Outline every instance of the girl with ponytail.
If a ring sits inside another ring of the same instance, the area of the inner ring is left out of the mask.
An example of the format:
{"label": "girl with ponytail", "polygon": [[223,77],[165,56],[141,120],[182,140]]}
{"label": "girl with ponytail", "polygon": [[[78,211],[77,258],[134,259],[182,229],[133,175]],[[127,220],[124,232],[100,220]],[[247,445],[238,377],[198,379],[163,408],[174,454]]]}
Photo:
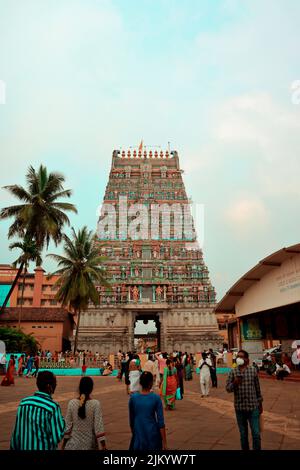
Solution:
{"label": "girl with ponytail", "polygon": [[67,411],[66,420],[66,427],[63,448],[67,450],[92,450],[99,449],[106,450],[106,446],[103,420],[100,402],[91,398],[91,394],[93,389],[93,381],[91,377],[82,377],[79,386],[79,398],[70,400]]}

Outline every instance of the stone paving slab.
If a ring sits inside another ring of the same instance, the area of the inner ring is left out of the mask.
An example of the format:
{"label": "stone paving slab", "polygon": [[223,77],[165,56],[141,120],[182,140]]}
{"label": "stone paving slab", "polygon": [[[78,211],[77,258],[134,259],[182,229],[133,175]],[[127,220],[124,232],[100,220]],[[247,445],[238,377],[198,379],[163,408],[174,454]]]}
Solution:
{"label": "stone paving slab", "polygon": [[[199,381],[197,377],[192,382],[185,382],[185,390],[184,399],[176,403],[176,410],[165,412],[168,445],[168,449],[201,450],[238,450],[240,446],[233,405],[233,396],[225,391],[225,383],[226,376],[219,377],[219,389],[212,389],[209,397],[201,399]],[[296,383],[261,380],[261,386],[264,399],[264,413],[265,429],[262,436],[262,445],[264,449],[272,450],[300,450],[300,383]],[[108,377],[94,377],[95,386],[93,396],[101,401],[107,438],[107,445],[110,450],[123,450],[128,449],[131,436],[128,419],[128,397],[125,390],[125,385],[118,382],[116,378]],[[17,406],[21,398],[35,392],[35,379],[15,378],[16,386],[0,387],[0,449],[8,449],[11,431],[14,425]],[[76,377],[58,377],[54,399],[60,403],[63,413],[66,414],[67,402],[76,395],[80,378]]]}

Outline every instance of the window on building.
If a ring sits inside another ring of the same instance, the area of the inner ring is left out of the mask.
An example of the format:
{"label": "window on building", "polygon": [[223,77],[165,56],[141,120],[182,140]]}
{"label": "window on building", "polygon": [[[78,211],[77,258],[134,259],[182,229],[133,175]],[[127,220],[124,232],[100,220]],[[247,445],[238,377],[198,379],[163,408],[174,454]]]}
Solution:
{"label": "window on building", "polygon": [[55,300],[50,300],[50,305],[57,305],[57,301]]}
{"label": "window on building", "polygon": [[142,259],[151,259],[151,247],[143,247],[142,250]]}
{"label": "window on building", "polygon": [[150,268],[143,268],[143,278],[146,279],[151,279],[152,277],[152,269]]}

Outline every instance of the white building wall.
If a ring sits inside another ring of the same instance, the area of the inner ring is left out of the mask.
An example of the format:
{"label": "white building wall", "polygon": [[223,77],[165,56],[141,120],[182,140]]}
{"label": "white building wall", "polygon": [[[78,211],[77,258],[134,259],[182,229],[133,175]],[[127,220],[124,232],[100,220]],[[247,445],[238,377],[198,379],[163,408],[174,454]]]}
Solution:
{"label": "white building wall", "polygon": [[236,304],[236,313],[238,317],[244,316],[249,314],[266,310],[298,302],[300,301],[300,255],[297,254],[292,256],[279,267],[275,267],[260,280],[247,289],[243,296]]}

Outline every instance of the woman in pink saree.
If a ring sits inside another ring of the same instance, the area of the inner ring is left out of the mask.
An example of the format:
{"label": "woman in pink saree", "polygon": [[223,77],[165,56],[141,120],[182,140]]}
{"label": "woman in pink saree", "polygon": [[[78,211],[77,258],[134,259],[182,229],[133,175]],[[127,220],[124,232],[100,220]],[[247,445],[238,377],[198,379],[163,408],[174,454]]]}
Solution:
{"label": "woman in pink saree", "polygon": [[3,379],[1,383],[1,386],[6,386],[13,385],[14,383],[14,378],[15,364],[15,360],[13,355],[11,355],[10,358],[8,365],[6,374]]}

